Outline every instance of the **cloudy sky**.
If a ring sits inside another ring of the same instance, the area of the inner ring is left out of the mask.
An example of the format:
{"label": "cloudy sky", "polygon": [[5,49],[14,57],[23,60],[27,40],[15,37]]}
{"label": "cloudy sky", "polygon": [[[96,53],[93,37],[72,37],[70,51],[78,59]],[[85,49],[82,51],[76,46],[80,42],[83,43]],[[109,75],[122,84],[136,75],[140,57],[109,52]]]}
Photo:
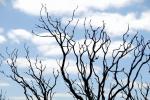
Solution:
{"label": "cloudy sky", "polygon": [[[105,21],[106,25],[106,30],[111,37],[114,41],[112,44],[111,48],[114,48],[114,45],[119,45],[122,34],[126,32],[128,25],[131,27],[129,33],[132,34],[136,33],[137,31],[144,36],[146,40],[150,38],[150,0],[0,0],[0,53],[4,53],[6,46],[11,50],[17,47],[20,51],[20,56],[18,61],[18,65],[22,68],[24,68],[25,63],[23,47],[24,47],[24,43],[28,45],[30,49],[31,59],[33,55],[34,56],[39,55],[44,58],[44,64],[50,63],[56,65],[55,59],[61,54],[59,49],[52,49],[57,47],[53,39],[45,38],[40,38],[32,34],[32,30],[36,30],[35,24],[38,24],[39,13],[41,8],[41,3],[47,6],[48,11],[51,16],[62,18],[62,23],[65,24],[66,19],[70,18],[74,9],[78,7],[76,12],[75,19],[79,19],[80,21],[78,26],[82,29],[83,27],[83,23],[85,16],[89,21],[91,18],[93,26],[102,25],[102,21]],[[11,82],[9,79],[5,79],[1,77],[0,82],[0,87],[5,91],[7,91],[7,95],[14,100],[23,100],[23,94],[16,91],[12,93],[17,86],[15,82]],[[69,95],[65,95],[61,92],[57,94],[57,98],[69,98]],[[71,74],[76,69],[68,69]],[[42,32],[38,34],[47,34],[46,32]],[[19,87],[18,91],[22,91]],[[76,23],[72,23],[73,26]],[[75,61],[69,61],[73,63]],[[78,35],[80,35],[80,31],[79,33]],[[14,86],[11,85],[14,84]]]}

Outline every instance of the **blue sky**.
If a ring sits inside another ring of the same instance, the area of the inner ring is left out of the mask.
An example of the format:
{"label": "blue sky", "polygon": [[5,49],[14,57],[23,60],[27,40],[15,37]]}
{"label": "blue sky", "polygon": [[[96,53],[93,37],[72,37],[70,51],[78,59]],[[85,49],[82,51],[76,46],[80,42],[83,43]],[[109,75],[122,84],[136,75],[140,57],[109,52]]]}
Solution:
{"label": "blue sky", "polygon": [[[78,6],[75,17],[75,20],[79,19],[80,21],[78,26],[81,28],[77,31],[79,36],[82,34],[78,31],[83,29],[83,23],[85,16],[88,22],[91,18],[93,26],[102,25],[102,21],[104,20],[106,24],[106,30],[113,40],[111,48],[112,49],[120,44],[120,39],[122,35],[127,29],[128,23],[130,27],[129,33],[132,35],[137,32],[137,31],[144,36],[147,41],[150,37],[150,0],[0,0],[0,53],[4,53],[6,47],[9,47],[10,50],[17,48],[20,50],[20,56],[18,61],[18,65],[23,69],[26,62],[24,56],[24,52],[23,47],[26,43],[30,48],[31,59],[33,55],[34,56],[39,55],[44,59],[44,64],[50,63],[56,65],[55,60],[56,58],[61,56],[60,49],[52,49],[54,48],[58,48],[55,43],[54,39],[44,38],[40,38],[32,34],[31,31],[34,30],[36,31],[35,24],[38,24],[39,12],[41,8],[41,4],[46,4],[49,14],[53,16],[62,18],[62,23],[65,24],[66,19],[70,18],[74,9]],[[21,93],[22,89],[17,87],[19,86],[16,83],[2,77],[1,75],[0,84],[0,88],[7,92],[6,96],[7,94],[11,100],[24,100],[23,94]],[[64,94],[60,89],[60,93],[57,94],[58,98],[67,98],[70,96]],[[74,72],[75,75],[74,69],[67,70],[71,73]],[[46,32],[42,32],[38,34],[47,34]],[[71,25],[75,25],[74,21]],[[73,63],[75,61],[69,61]],[[48,73],[52,71],[48,70]],[[111,54],[111,49],[110,52]]]}

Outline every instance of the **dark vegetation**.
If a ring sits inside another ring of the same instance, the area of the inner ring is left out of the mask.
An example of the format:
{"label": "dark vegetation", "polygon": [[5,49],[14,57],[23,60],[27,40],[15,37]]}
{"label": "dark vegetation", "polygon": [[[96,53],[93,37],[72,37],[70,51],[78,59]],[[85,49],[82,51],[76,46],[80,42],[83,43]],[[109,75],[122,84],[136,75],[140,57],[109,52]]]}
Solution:
{"label": "dark vegetation", "polygon": [[[64,27],[61,20],[51,17],[47,11],[46,7],[43,6],[41,10],[40,17],[40,24],[36,25],[39,29],[44,31],[49,32],[49,35],[40,35],[34,31],[33,34],[38,36],[42,38],[47,37],[56,39],[57,44],[61,50],[61,58],[58,62],[60,69],[59,71],[53,71],[53,75],[48,78],[44,76],[45,67],[42,63],[42,61],[37,58],[35,60],[35,64],[31,63],[28,47],[25,47],[26,54],[26,58],[29,64],[27,73],[26,71],[25,74],[33,79],[30,82],[26,81],[24,76],[22,76],[18,70],[18,65],[17,67],[16,62],[18,55],[18,50],[16,49],[12,52],[7,54],[10,61],[6,61],[11,71],[11,75],[6,75],[5,71],[2,71],[3,74],[19,84],[24,90],[24,94],[27,100],[52,100],[55,93],[53,88],[57,87],[57,83],[59,82],[58,77],[61,77],[66,85],[70,93],[75,100],[121,100],[119,99],[128,100],[146,100],[150,99],[150,85],[149,80],[145,81],[141,73],[142,68],[146,68],[149,72],[150,52],[150,41],[145,41],[143,36],[136,34],[129,36],[128,32],[129,30],[129,26],[126,33],[122,37],[122,42],[119,47],[111,51],[111,55],[109,51],[111,49],[110,46],[113,42],[105,30],[105,24],[103,21],[103,26],[97,27],[92,26],[91,21],[89,23],[87,28],[86,22],[87,24],[86,17],[83,24],[84,28],[84,34],[83,43],[79,43],[75,37],[76,33],[76,29],[78,25],[79,20],[76,20],[76,24],[73,26],[70,24],[74,21],[74,17],[75,9],[72,16],[72,17]],[[75,62],[75,66],[77,70],[77,74],[73,77],[67,72],[66,68],[69,67],[68,60],[70,54]],[[129,64],[124,64],[126,58],[131,55]],[[97,72],[96,64],[101,68],[101,72]],[[43,11],[46,15],[42,15]],[[111,80],[108,79],[111,78]]]}

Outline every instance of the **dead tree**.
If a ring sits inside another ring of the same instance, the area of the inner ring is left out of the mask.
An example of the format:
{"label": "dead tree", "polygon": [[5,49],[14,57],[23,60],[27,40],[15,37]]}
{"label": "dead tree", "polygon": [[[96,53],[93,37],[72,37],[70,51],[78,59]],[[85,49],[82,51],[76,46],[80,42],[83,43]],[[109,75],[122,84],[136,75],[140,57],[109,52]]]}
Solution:
{"label": "dead tree", "polygon": [[[20,72],[19,69],[19,65],[17,65],[18,55],[18,51],[19,50],[15,49],[11,52],[8,52],[8,50],[6,50],[8,57],[6,61],[7,65],[8,64],[10,70],[9,72],[11,73],[6,73],[6,71],[1,71],[1,73],[2,73],[9,78],[10,78],[14,81],[18,83],[23,89],[24,90],[24,94],[27,100],[52,100],[52,99],[54,95],[54,91],[53,91],[56,85],[57,79],[59,75],[59,74],[58,70],[57,72],[53,70],[53,73],[51,77],[50,75],[48,79],[44,74],[46,67],[46,65],[43,65],[41,60],[38,59],[38,57],[36,57],[35,62],[32,61],[29,55],[29,51],[27,47],[25,47],[26,55],[25,57],[27,61],[27,66],[24,66],[28,69],[27,70],[26,72]],[[27,79],[28,77],[29,79],[29,80]],[[22,74],[25,73],[24,75]]]}
{"label": "dead tree", "polygon": [[[50,16],[45,6],[43,6],[41,10],[39,22],[42,24],[35,25],[40,29],[49,32],[49,35],[45,36],[39,35],[33,31],[33,33],[41,37],[46,37],[55,38],[56,41],[61,50],[62,54],[62,58],[59,62],[60,70],[61,75],[70,92],[76,100],[113,100],[119,98],[129,100],[139,100],[143,99],[148,100],[149,92],[149,81],[145,88],[146,93],[144,91],[142,83],[135,88],[136,81],[137,81],[142,68],[149,67],[148,64],[150,61],[150,41],[145,41],[143,36],[139,36],[138,34],[132,35],[134,36],[129,36],[128,32],[129,30],[129,26],[126,33],[124,33],[120,46],[110,52],[112,42],[110,38],[105,30],[105,24],[103,21],[103,26],[96,28],[92,26],[91,21],[88,23],[89,27],[87,27],[86,22],[86,17],[83,24],[84,28],[84,34],[83,43],[78,42],[76,38],[75,39],[76,28],[78,24],[79,20],[78,19],[73,27],[71,24],[74,20],[74,16],[75,10],[74,11],[72,17],[65,26],[60,19],[54,18]],[[67,61],[69,54],[76,63],[75,67],[77,68],[78,72],[75,79],[67,72],[66,68],[69,67],[69,63]],[[101,68],[101,72],[96,72],[95,66],[97,65]],[[130,54],[129,63],[123,64],[125,60]],[[41,15],[43,11],[46,15]],[[139,96],[140,93],[143,96]]]}
{"label": "dead tree", "polygon": [[0,96],[0,100],[9,100],[7,99],[6,98],[6,97],[2,90],[1,89]]}

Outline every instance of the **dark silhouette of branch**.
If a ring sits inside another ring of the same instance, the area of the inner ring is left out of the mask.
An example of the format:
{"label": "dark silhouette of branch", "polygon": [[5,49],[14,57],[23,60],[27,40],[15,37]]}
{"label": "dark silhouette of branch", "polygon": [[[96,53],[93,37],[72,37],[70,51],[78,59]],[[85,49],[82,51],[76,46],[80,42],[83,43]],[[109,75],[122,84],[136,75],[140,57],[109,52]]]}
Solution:
{"label": "dark silhouette of branch", "polygon": [[4,94],[2,90],[0,92],[0,100],[8,100],[10,99],[6,99],[6,95]]}
{"label": "dark silhouette of branch", "polygon": [[[12,74],[8,74],[4,72],[6,71],[2,71],[3,74],[9,78],[10,78],[14,81],[18,83],[23,89],[24,90],[24,94],[27,100],[52,100],[52,99],[54,95],[54,91],[53,91],[55,86],[58,78],[59,74],[58,70],[56,73],[53,69],[53,76],[51,76],[50,75],[48,79],[44,74],[46,67],[47,66],[43,65],[41,60],[38,60],[38,57],[36,57],[35,62],[32,61],[30,57],[28,48],[26,46],[25,48],[26,54],[25,59],[26,57],[27,62],[26,62],[28,66],[24,66],[29,70],[25,72],[25,77],[19,70],[19,65],[17,65],[18,55],[18,50],[16,49],[14,49],[10,54],[7,49],[7,53],[8,57],[7,63],[10,69],[11,73]],[[27,78],[30,78],[30,80],[25,79]],[[52,78],[53,77],[53,80]]]}
{"label": "dark silhouette of branch", "polygon": [[[75,26],[74,24],[73,30],[68,32],[67,29],[71,29],[71,24],[74,20],[74,16],[76,9],[73,12],[72,18],[68,22],[64,27],[60,19],[55,19],[50,16],[49,15],[45,6],[42,6],[41,12],[43,11],[47,14],[44,16],[40,13],[40,20],[41,24],[36,26],[41,29],[49,32],[51,34],[48,36],[41,36],[37,34],[40,37],[46,37],[55,38],[56,41],[61,49],[62,55],[62,61],[59,62],[60,70],[62,77],[74,98],[78,100],[106,100],[104,99],[113,100],[119,97],[122,94],[124,95],[119,98],[123,98],[127,100],[135,100],[135,99],[139,100],[138,97],[135,97],[137,93],[133,93],[136,81],[139,76],[141,69],[149,63],[150,59],[150,41],[144,41],[144,37],[139,37],[138,34],[131,36],[128,35],[129,25],[126,33],[124,33],[120,46],[110,52],[111,50],[112,41],[105,30],[105,24],[103,21],[103,26],[96,28],[92,26],[91,21],[89,22],[88,26],[90,27],[86,28],[86,17],[83,26],[84,24],[85,35],[82,43],[78,42],[74,37],[76,28],[78,24],[79,20],[77,20]],[[78,71],[78,74],[76,79],[70,77],[71,75],[64,69],[68,66],[67,62],[67,58],[70,54],[76,63],[76,67]],[[149,85],[145,88],[142,84],[137,90],[142,94],[143,98],[148,98],[149,92]],[[128,55],[132,55],[130,62],[126,65],[121,65]],[[100,66],[101,70],[102,68],[102,73],[97,73],[95,66],[97,62]],[[143,92],[142,88],[146,89],[146,92]],[[108,80],[110,78],[113,80]],[[35,34],[37,33],[32,32]]]}
{"label": "dark silhouette of branch", "polygon": [[[34,32],[32,33],[39,37],[45,37],[54,38],[57,44],[61,50],[62,56],[58,63],[60,69],[57,73],[53,70],[53,76],[50,76],[48,80],[44,75],[45,70],[46,66],[43,65],[41,60],[36,57],[34,64],[30,57],[28,48],[25,46],[26,55],[25,57],[27,61],[28,65],[28,71],[24,74],[32,79],[28,82],[20,72],[17,63],[18,55],[18,51],[19,50],[15,49],[10,53],[6,50],[8,57],[7,63],[10,69],[11,74],[6,74],[4,70],[0,72],[2,73],[16,82],[22,87],[27,100],[52,100],[54,94],[53,90],[56,85],[59,74],[60,72],[64,82],[68,88],[70,93],[74,99],[79,100],[117,100],[121,99],[130,100],[148,100],[150,97],[150,80],[143,81],[141,70],[144,68],[149,67],[148,72],[150,68],[149,64],[150,60],[150,41],[145,41],[144,37],[137,34],[128,35],[129,29],[129,25],[127,30],[122,37],[122,42],[119,43],[119,46],[115,45],[115,49],[112,50],[113,42],[105,28],[105,23],[103,20],[103,26],[95,27],[91,24],[92,20],[89,21],[85,18],[83,25],[84,27],[84,36],[79,38],[75,38],[76,33],[76,29],[78,26],[79,20],[78,18],[73,26],[72,24],[75,20],[75,12],[77,8],[74,10],[71,18],[66,24],[61,21],[61,19],[55,18],[50,16],[46,8],[43,4],[42,6],[39,20],[41,24],[36,24],[36,27],[44,31],[49,32],[49,35],[40,35]],[[76,75],[72,76],[72,75],[68,73],[67,68],[70,67],[70,63],[68,59],[71,59],[75,61],[75,66],[73,66],[77,71]],[[4,56],[0,54],[0,57],[4,58]],[[82,42],[78,40],[82,38]],[[139,82],[140,75],[141,73],[141,78]],[[45,15],[42,15],[43,11]],[[53,79],[50,78],[53,77]]]}

